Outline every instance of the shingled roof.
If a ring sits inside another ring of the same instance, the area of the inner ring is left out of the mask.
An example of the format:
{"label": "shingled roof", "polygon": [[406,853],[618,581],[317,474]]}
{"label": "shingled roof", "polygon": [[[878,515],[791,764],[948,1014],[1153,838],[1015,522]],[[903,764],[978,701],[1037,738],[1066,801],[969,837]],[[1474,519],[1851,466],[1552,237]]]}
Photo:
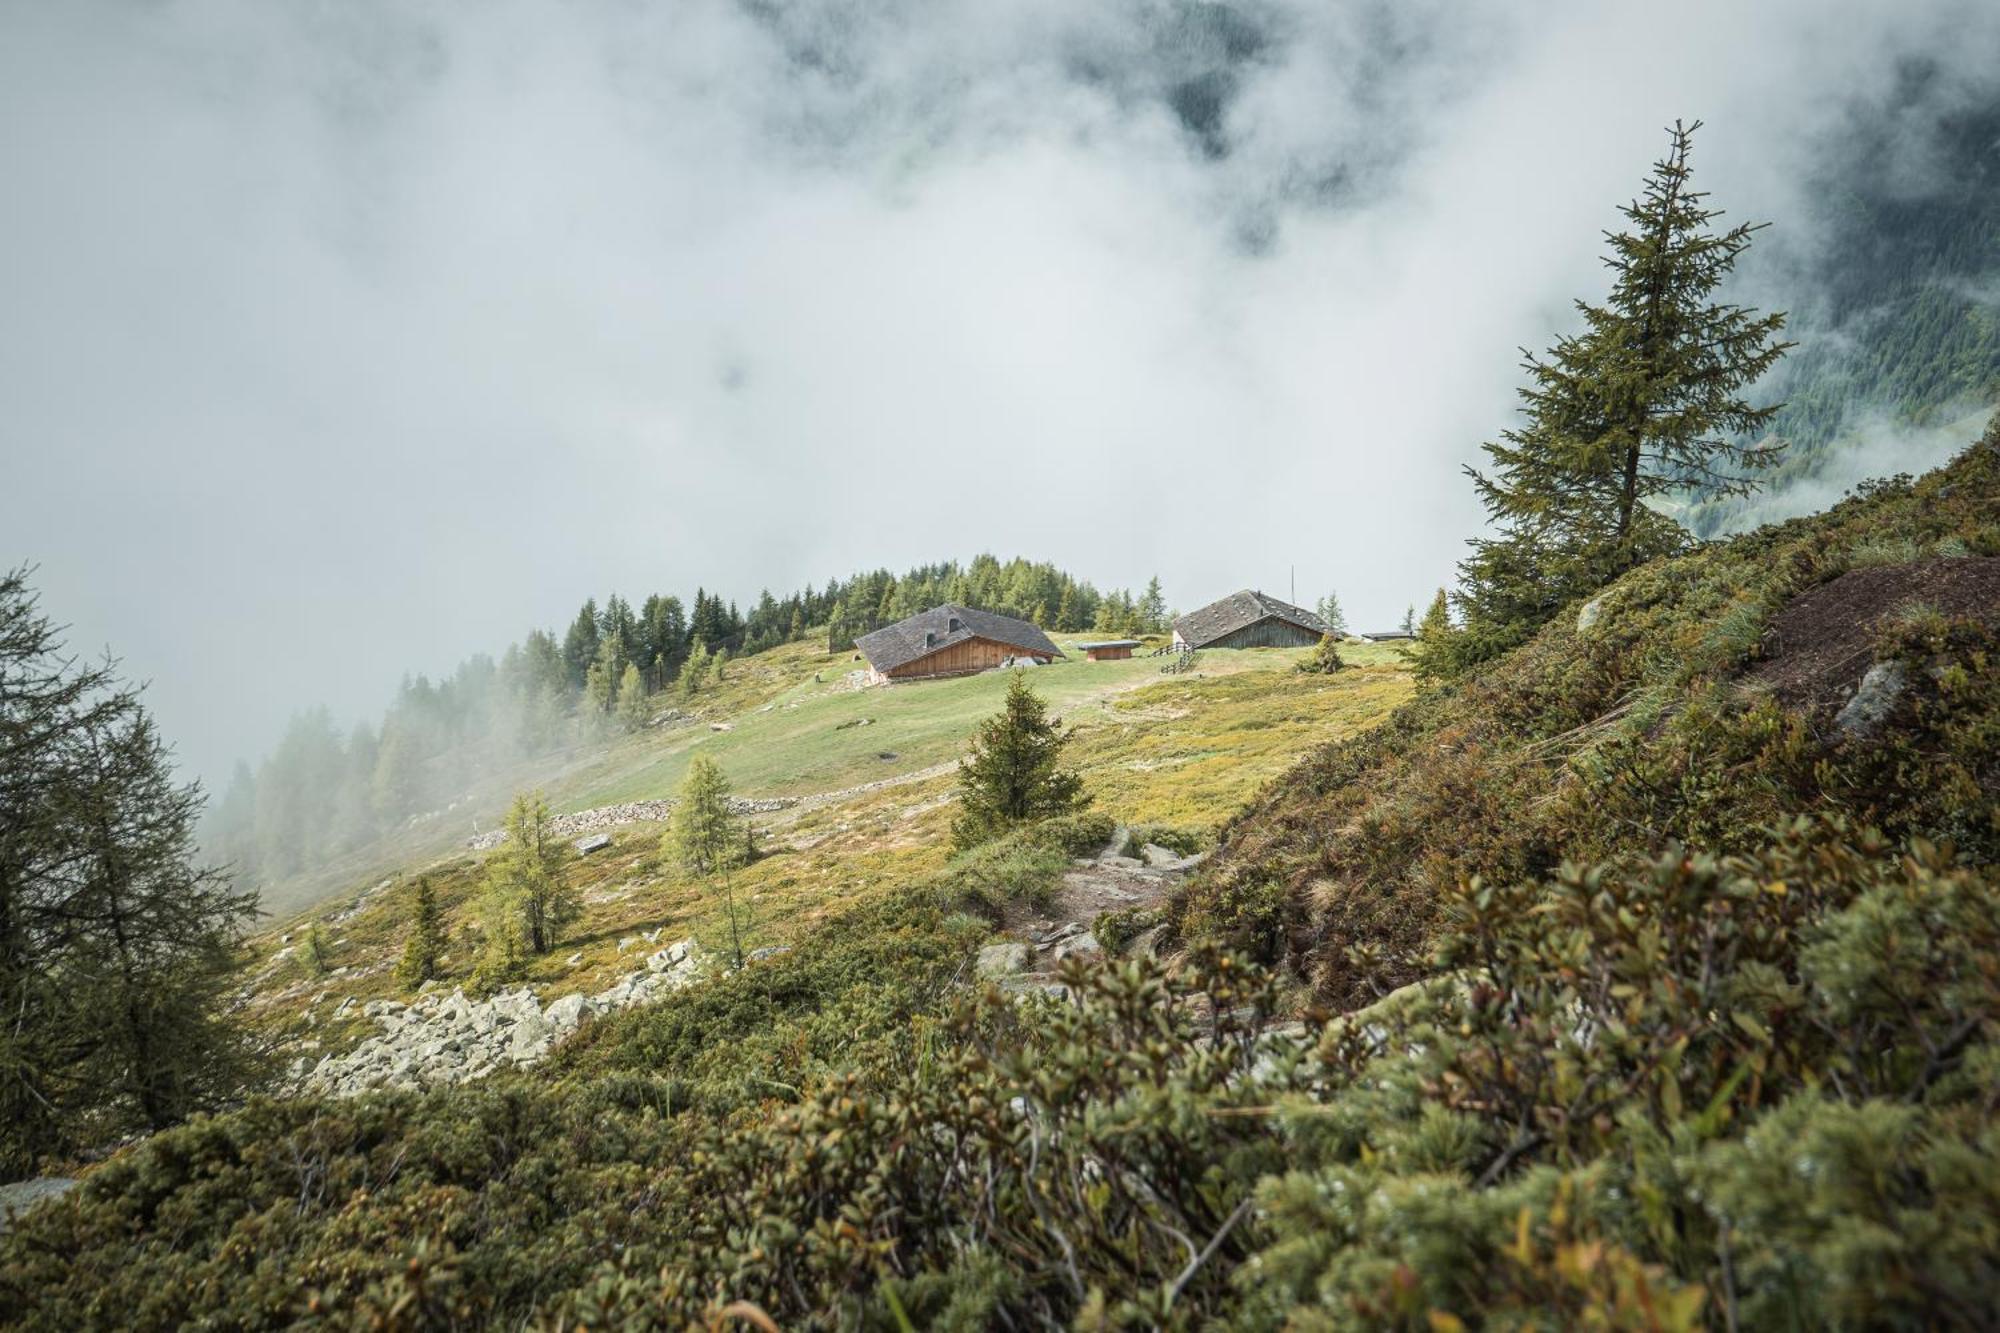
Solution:
{"label": "shingled roof", "polygon": [[1266,619],[1275,617],[1322,635],[1331,632],[1326,623],[1314,613],[1256,591],[1242,590],[1179,618],[1174,624],[1174,630],[1188,646],[1198,648]]}
{"label": "shingled roof", "polygon": [[887,672],[947,647],[975,638],[992,640],[1030,654],[1054,657],[1064,656],[1042,630],[1028,622],[980,610],[946,604],[855,639],[856,646],[878,672]]}

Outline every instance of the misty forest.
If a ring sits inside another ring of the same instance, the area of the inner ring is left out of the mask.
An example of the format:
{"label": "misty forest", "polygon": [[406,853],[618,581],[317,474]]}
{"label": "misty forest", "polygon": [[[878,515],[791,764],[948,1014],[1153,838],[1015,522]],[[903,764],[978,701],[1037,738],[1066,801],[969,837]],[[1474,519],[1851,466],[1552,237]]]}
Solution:
{"label": "misty forest", "polygon": [[1720,1330],[1994,1329],[2000,1312],[2000,65],[2000,10],[1964,3],[1548,8],[1529,16],[1443,3],[800,6],[82,4],[0,7],[0,254],[0,1164],[0,1325],[10,1328]]}

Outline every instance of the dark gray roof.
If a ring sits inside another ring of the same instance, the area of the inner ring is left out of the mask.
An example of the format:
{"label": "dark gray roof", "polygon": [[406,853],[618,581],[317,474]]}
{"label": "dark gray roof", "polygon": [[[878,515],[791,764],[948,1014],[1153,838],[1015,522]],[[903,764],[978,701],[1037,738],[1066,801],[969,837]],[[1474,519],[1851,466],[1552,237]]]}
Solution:
{"label": "dark gray roof", "polygon": [[1408,639],[1413,640],[1418,636],[1412,631],[1400,629],[1372,632],[1365,632],[1360,636],[1368,640],[1377,642]]}
{"label": "dark gray roof", "polygon": [[1077,642],[1074,646],[1082,650],[1116,647],[1136,647],[1141,646],[1141,641],[1134,639],[1112,640],[1084,642]]}
{"label": "dark gray roof", "polygon": [[1042,630],[1028,622],[992,613],[948,604],[926,611],[856,639],[856,645],[876,670],[885,672],[907,664],[949,646],[975,638],[985,638],[1031,653],[1055,657],[1064,656]]}
{"label": "dark gray roof", "polygon": [[1329,633],[1329,627],[1314,613],[1256,591],[1243,590],[1181,617],[1174,624],[1174,630],[1187,645],[1198,648],[1263,620],[1277,618],[1322,635]]}

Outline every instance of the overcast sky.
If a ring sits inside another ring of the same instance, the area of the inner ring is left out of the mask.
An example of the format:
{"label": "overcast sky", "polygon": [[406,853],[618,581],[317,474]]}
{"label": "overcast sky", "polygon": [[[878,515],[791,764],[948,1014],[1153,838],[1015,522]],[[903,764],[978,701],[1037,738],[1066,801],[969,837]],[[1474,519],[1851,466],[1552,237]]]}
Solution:
{"label": "overcast sky", "polygon": [[0,2],[0,562],[37,561],[46,604],[82,648],[118,651],[192,770],[214,777],[268,747],[290,711],[324,701],[344,720],[377,713],[405,669],[435,672],[568,616],[587,593],[719,590],[742,600],[855,570],[991,552],[1054,560],[1106,588],[1160,575],[1182,609],[1245,585],[1310,599],[1334,587],[1361,626],[1391,621],[1446,580],[1479,513],[1457,470],[1510,419],[1517,347],[1543,345],[1575,296],[1600,294],[1598,233],[1638,186],[1673,117],[1705,118],[1695,167],[1718,204],[1806,245],[1814,224],[1802,169],[1849,99],[1880,98],[1901,58],[1930,53],[1973,74],[2000,44],[1989,6],[1953,3],[1429,4],[1284,0],[1238,5],[999,0],[495,3]]}

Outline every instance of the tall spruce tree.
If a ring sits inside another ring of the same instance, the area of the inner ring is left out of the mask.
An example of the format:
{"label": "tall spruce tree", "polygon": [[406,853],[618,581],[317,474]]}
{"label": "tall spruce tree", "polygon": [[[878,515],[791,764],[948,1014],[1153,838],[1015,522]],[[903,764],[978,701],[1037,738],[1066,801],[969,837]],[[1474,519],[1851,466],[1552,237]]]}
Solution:
{"label": "tall spruce tree", "polygon": [[1139,604],[1139,627],[1142,633],[1159,633],[1164,627],[1167,609],[1159,577],[1155,576],[1150,579]]}
{"label": "tall spruce tree", "polygon": [[1577,303],[1583,331],[1559,339],[1546,357],[1526,356],[1522,424],[1486,446],[1490,470],[1467,469],[1499,535],[1473,540],[1473,554],[1461,564],[1459,604],[1465,623],[1455,649],[1461,667],[1517,644],[1565,604],[1685,540],[1679,525],[1648,507],[1648,500],[1670,493],[1708,499],[1755,490],[1757,471],[1777,461],[1778,447],[1753,438],[1779,407],[1753,407],[1743,395],[1792,345],[1777,340],[1786,318],[1713,299],[1762,224],[1711,228],[1722,211],[1704,207],[1705,194],[1691,188],[1690,150],[1697,123],[1671,127],[1668,153],[1655,164],[1641,196],[1623,208],[1627,229],[1607,235],[1612,285],[1604,304]]}
{"label": "tall spruce tree", "polygon": [[1316,613],[1336,636],[1345,635],[1347,628],[1347,621],[1336,593],[1328,592],[1317,604]]}
{"label": "tall spruce tree", "polygon": [[170,757],[133,691],[121,684],[112,665],[82,666],[63,653],[57,630],[40,612],[22,569],[0,576],[0,1013],[0,1172],[27,1174],[45,1156],[69,1152],[126,1128],[159,1128],[233,1094],[252,1070],[251,1047],[225,1016],[242,931],[255,914],[254,895],[236,890],[223,873],[196,864],[193,831],[203,799],[197,786],[175,784]]}
{"label": "tall spruce tree", "polygon": [[662,847],[688,874],[707,879],[721,879],[736,966],[743,966],[742,935],[732,888],[731,871],[745,859],[750,842],[729,809],[730,784],[719,764],[699,753],[690,760]]}
{"label": "tall spruce tree", "polygon": [[565,636],[563,646],[563,655],[570,687],[577,690],[583,686],[589,666],[597,658],[601,638],[598,609],[594,598],[587,599]]}
{"label": "tall spruce tree", "polygon": [[955,844],[962,849],[973,847],[1018,826],[1080,810],[1090,804],[1079,775],[1059,766],[1067,736],[1049,719],[1045,703],[1033,691],[1020,671],[1012,673],[1002,710],[977,728],[971,752],[958,767],[961,810],[953,829]]}
{"label": "tall spruce tree", "polygon": [[440,976],[445,937],[442,912],[429,876],[420,876],[414,886],[408,937],[396,971],[396,979],[404,988],[413,990]]}

